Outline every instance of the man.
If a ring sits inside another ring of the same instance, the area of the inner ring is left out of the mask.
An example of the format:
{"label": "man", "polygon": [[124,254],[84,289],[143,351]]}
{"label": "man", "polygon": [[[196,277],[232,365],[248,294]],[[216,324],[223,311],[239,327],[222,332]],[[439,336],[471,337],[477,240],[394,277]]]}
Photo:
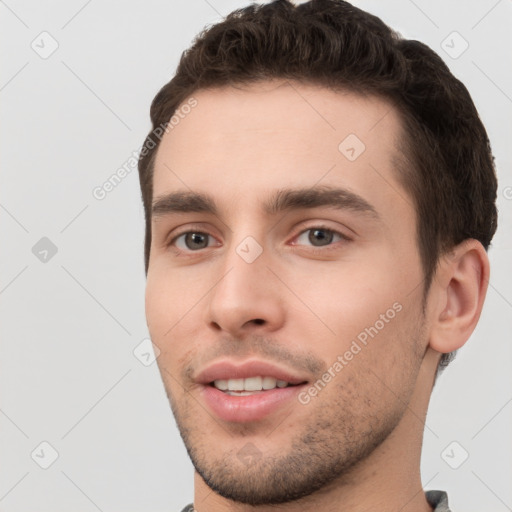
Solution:
{"label": "man", "polygon": [[488,138],[467,90],[434,52],[420,42],[404,40],[379,19],[340,0],[318,0],[300,5],[279,1],[241,9],[202,33],[182,58],[174,78],[157,93],[151,108],[152,128],[138,162],[146,220],[146,316],[152,340],[160,351],[158,366],[182,437],[195,469],[194,502],[183,510],[216,511],[448,511],[448,500],[445,491],[423,491],[419,470],[424,422],[436,374],[468,339],[479,318],[489,279],[488,247],[496,228],[496,177]]}

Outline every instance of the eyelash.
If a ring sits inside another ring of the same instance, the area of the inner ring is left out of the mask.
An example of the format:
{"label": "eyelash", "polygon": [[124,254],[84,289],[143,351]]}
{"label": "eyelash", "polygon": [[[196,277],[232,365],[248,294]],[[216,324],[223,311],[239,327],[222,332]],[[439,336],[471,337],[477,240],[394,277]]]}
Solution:
{"label": "eyelash", "polygon": [[[178,254],[187,253],[193,254],[194,253],[199,253],[204,249],[199,249],[195,251],[189,249],[185,250],[176,248],[174,244],[181,236],[193,233],[205,235],[214,238],[212,235],[199,229],[195,230],[189,228],[189,229],[178,234],[171,239],[166,245],[169,247],[174,246],[174,248]],[[321,225],[314,225],[304,229],[295,236],[294,240],[298,238],[303,234],[315,230],[321,230],[339,236],[341,240],[336,241],[339,242],[348,242],[352,240],[349,237],[342,233],[320,224]],[[327,251],[339,249],[335,242],[333,242],[328,245],[321,247],[310,246],[312,254],[324,253],[324,255]]]}

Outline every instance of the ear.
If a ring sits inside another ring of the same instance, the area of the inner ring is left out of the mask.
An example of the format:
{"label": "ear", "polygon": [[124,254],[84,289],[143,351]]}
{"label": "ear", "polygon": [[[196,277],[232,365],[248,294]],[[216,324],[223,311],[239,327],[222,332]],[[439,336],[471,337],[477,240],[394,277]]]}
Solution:
{"label": "ear", "polygon": [[488,285],[490,268],[487,253],[479,241],[472,239],[467,239],[456,247],[449,253],[440,258],[429,296],[431,301],[431,315],[432,320],[429,345],[433,349],[441,353],[446,353],[454,351],[464,345],[473,331],[480,317]]}

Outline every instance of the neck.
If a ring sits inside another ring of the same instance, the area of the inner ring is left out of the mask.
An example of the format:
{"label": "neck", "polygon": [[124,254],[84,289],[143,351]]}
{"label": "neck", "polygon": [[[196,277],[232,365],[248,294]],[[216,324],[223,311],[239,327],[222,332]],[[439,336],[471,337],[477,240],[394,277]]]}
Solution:
{"label": "neck", "polygon": [[194,478],[194,507],[196,512],[359,512],[371,510],[410,512],[432,512],[432,508],[426,500],[421,481],[420,472],[421,451],[426,414],[439,354],[429,348],[426,353],[418,375],[415,388],[407,409],[397,426],[384,442],[366,458],[333,483],[311,495],[297,501],[276,505],[251,506],[235,502],[222,497],[210,489],[196,471]]}

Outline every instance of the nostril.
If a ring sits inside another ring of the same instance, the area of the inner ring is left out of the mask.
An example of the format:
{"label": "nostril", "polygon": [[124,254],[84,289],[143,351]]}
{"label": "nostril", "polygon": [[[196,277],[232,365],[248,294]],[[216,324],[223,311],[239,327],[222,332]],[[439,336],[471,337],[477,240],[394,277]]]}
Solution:
{"label": "nostril", "polygon": [[262,325],[265,321],[262,319],[254,319],[253,322],[258,325]]}

